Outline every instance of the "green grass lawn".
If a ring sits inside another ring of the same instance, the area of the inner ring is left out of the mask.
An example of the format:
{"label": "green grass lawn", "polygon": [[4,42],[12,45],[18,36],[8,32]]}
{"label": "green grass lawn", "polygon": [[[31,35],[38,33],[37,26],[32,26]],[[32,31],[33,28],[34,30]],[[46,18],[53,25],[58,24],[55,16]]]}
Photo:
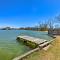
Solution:
{"label": "green grass lawn", "polygon": [[47,51],[43,50],[43,49],[33,53],[22,60],[60,60],[60,36],[56,36],[58,37],[55,39],[56,40],[52,42],[50,47]]}

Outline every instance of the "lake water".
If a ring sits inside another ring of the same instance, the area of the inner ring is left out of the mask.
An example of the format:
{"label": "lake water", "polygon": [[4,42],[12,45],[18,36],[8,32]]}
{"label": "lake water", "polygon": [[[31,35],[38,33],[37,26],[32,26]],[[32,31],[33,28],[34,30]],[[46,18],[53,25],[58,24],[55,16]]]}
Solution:
{"label": "lake water", "polygon": [[35,31],[21,30],[0,30],[0,60],[11,60],[15,57],[23,54],[30,50],[30,48],[26,46],[22,43],[17,41],[16,38],[18,35],[27,35],[40,38],[48,40],[48,41],[52,39],[52,38],[47,35],[47,32],[39,32]]}

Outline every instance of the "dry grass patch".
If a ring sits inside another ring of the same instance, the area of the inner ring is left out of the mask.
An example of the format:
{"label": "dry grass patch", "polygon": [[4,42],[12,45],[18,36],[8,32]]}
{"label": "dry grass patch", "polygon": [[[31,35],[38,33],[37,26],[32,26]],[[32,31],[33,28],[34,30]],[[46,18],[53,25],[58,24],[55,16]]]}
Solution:
{"label": "dry grass patch", "polygon": [[60,36],[56,36],[58,37],[54,39],[56,40],[52,42],[50,47],[47,51],[41,50],[40,50],[36,52],[35,52],[29,56],[24,59],[25,60],[60,60]]}

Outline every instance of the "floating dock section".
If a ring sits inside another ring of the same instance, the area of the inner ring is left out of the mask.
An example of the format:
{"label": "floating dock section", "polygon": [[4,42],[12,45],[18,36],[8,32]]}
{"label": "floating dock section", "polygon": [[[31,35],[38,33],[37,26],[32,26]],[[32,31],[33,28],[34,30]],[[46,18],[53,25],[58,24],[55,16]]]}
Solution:
{"label": "floating dock section", "polygon": [[17,39],[19,41],[23,41],[24,43],[25,44],[32,48],[34,48],[38,47],[38,45],[42,44],[48,41],[43,39],[33,37],[27,36],[18,36]]}

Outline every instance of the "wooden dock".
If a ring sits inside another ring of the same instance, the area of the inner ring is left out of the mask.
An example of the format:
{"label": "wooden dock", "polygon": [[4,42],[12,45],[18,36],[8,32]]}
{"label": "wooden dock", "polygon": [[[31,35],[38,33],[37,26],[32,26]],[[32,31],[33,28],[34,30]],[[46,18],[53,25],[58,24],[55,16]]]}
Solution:
{"label": "wooden dock", "polygon": [[[34,50],[29,51],[26,53],[13,59],[14,60],[22,60],[26,57],[34,52],[42,49],[46,50],[50,47],[50,43],[54,40],[49,41],[49,42],[46,40],[38,38],[27,36],[18,36],[17,39],[19,39],[20,41],[20,39],[31,43],[31,41],[33,45],[35,42],[35,46],[37,44],[38,45],[37,48],[33,49]],[[29,44],[29,43],[28,42],[28,44]]]}
{"label": "wooden dock", "polygon": [[38,44],[38,45],[43,43],[47,41],[47,40],[42,39],[29,36],[18,36],[17,39],[23,39],[23,40],[32,42]]}

